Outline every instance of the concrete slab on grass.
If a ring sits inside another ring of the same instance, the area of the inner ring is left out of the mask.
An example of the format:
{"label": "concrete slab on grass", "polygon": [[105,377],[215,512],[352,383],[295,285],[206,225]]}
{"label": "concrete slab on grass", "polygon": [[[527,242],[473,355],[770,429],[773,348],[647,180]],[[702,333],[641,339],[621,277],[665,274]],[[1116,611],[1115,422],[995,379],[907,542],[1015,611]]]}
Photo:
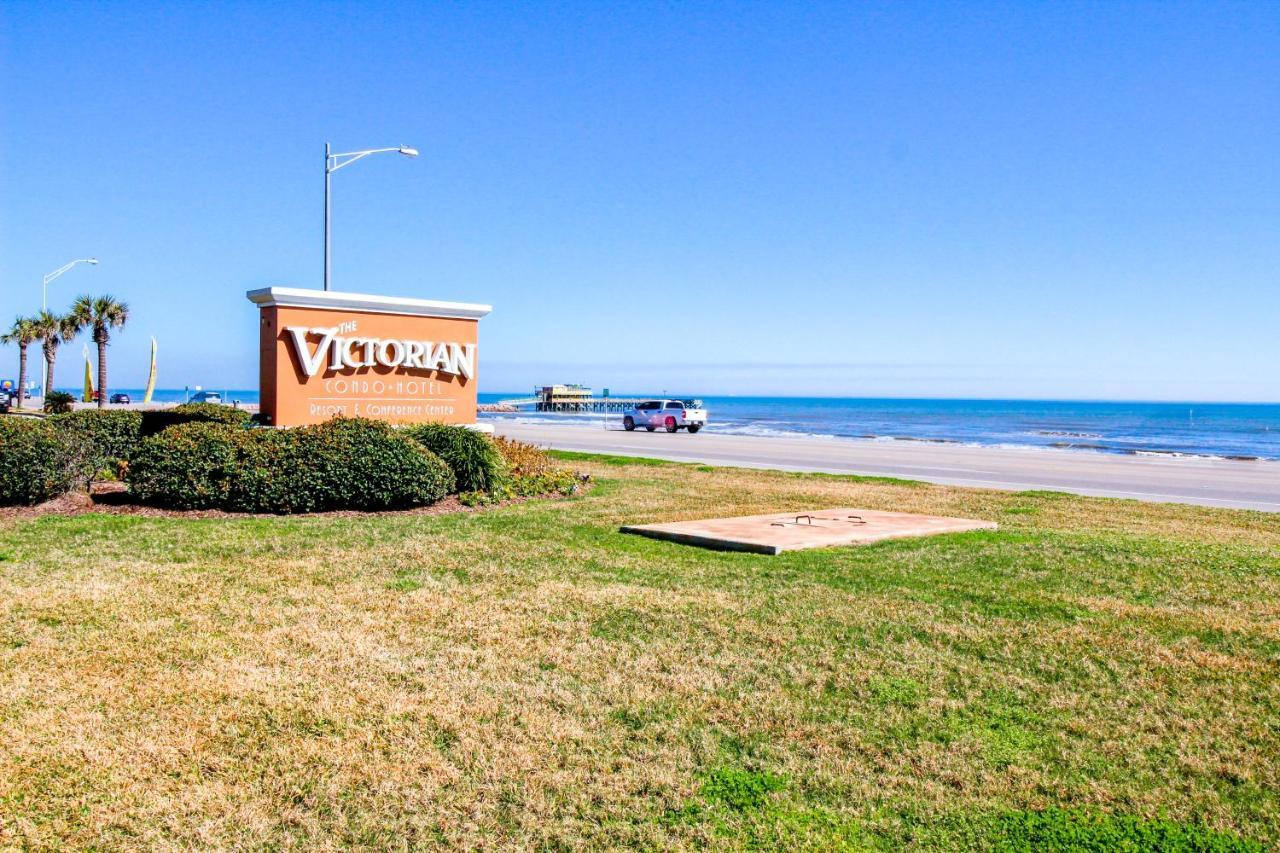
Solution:
{"label": "concrete slab on grass", "polygon": [[628,526],[621,527],[622,532],[720,550],[742,551],[773,555],[786,551],[842,545],[868,544],[890,539],[917,537],[946,533],[997,528],[997,523],[979,520],[852,508],[838,508],[797,513],[784,513]]}

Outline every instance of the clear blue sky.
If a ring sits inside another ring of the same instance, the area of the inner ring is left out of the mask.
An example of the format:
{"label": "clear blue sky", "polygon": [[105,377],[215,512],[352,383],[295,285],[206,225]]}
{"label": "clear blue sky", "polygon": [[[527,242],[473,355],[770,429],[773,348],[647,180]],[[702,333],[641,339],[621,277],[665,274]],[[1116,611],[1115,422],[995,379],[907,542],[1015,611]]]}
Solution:
{"label": "clear blue sky", "polygon": [[[256,386],[256,319],[244,291],[265,285],[321,285],[322,150],[413,144],[421,158],[373,157],[335,175],[334,289],[493,303],[481,330],[481,391],[521,390],[535,382],[582,381],[619,390],[854,395],[1280,400],[1280,3],[496,4],[7,3],[0,5],[0,313],[37,310],[41,275],[75,256],[98,255],[100,267],[75,269],[52,287],[55,306],[83,291],[108,291],[130,301],[134,317],[111,351],[113,386],[141,385],[151,333],[160,338],[160,386]],[[0,375],[16,374],[16,353],[0,349]]]}

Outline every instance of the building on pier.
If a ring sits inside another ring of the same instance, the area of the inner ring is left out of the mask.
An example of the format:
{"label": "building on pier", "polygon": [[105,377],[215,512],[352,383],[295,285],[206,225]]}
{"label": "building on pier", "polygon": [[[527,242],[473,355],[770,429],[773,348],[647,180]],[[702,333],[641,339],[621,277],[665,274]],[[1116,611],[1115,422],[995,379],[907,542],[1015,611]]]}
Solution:
{"label": "building on pier", "polygon": [[607,388],[602,397],[596,397],[591,387],[578,384],[559,384],[553,385],[536,386],[531,396],[527,398],[500,401],[500,405],[516,407],[531,406],[539,412],[621,412],[645,398],[627,398],[609,397]]}
{"label": "building on pier", "polygon": [[[534,389],[534,396],[538,398],[541,404],[551,407],[568,406],[593,400],[593,388],[578,384],[557,384],[541,386]],[[546,410],[558,410],[553,407]]]}

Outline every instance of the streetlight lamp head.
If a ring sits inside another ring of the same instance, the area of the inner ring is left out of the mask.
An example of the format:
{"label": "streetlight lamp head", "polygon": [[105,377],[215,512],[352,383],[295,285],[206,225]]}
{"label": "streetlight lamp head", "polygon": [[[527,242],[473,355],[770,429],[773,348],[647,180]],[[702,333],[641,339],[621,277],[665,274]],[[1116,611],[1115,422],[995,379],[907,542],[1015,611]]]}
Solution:
{"label": "streetlight lamp head", "polygon": [[416,157],[419,153],[417,149],[409,147],[402,146],[398,149],[398,153],[410,157]]}
{"label": "streetlight lamp head", "polygon": [[95,258],[89,258],[86,262],[93,265],[97,265],[99,261]]}

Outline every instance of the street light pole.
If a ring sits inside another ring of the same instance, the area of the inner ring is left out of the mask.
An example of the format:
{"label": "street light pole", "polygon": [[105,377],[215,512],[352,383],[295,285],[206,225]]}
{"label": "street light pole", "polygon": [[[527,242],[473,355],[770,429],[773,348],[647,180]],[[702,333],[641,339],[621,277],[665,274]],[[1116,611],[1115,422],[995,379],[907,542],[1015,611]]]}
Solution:
{"label": "street light pole", "polygon": [[410,157],[418,156],[418,150],[405,146],[365,150],[333,154],[330,144],[326,142],[325,150],[324,272],[323,277],[323,287],[326,291],[330,290],[331,250],[331,174],[341,168],[349,164],[372,154],[394,152]]}
{"label": "street light pole", "polygon": [[[74,260],[43,276],[42,285],[42,313],[47,312],[47,288],[49,284],[80,263],[85,263],[91,265],[97,265],[99,261],[95,258],[87,258]],[[42,373],[41,394],[42,399],[48,394],[48,364],[46,360]]]}
{"label": "street light pole", "polygon": [[332,171],[330,167],[331,159],[331,150],[330,143],[326,142],[325,147],[325,181],[324,204],[324,253],[323,276],[323,289],[327,292],[330,288],[330,241],[331,191],[330,187],[331,183],[330,176]]}

